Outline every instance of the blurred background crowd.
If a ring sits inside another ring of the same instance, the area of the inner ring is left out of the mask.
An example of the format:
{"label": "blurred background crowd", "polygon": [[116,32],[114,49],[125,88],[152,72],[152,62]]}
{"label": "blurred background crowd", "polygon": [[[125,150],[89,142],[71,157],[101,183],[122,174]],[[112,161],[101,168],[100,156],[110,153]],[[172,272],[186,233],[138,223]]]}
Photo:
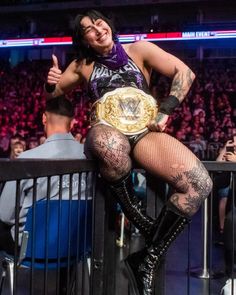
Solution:
{"label": "blurred background crowd", "polygon": [[[208,160],[215,160],[220,147],[224,145],[226,141],[231,139],[236,132],[236,60],[216,60],[202,63],[193,62],[191,66],[197,74],[197,78],[190,92],[184,101],[171,117],[166,131],[176,137],[194,151],[201,159]],[[42,110],[45,104],[45,98],[43,94],[43,88],[47,71],[50,66],[50,61],[32,61],[28,62],[23,62],[12,68],[6,63],[1,65],[0,90],[0,157],[9,157],[10,153],[10,142],[12,137],[19,135],[25,142],[25,148],[31,148],[38,145],[43,136],[43,127],[41,123]],[[67,95],[72,101],[76,109],[76,122],[73,129],[73,134],[79,138],[80,136],[85,137],[89,127],[89,114],[90,103],[86,93],[79,88]],[[151,84],[151,94],[158,99],[168,95],[170,84],[168,79],[161,77],[154,73]]]}
{"label": "blurred background crowd", "polygon": [[[97,0],[93,1],[69,1],[65,2],[52,0],[5,0],[0,2],[0,43],[5,39],[50,36],[71,36],[74,16],[81,10],[85,10],[92,7],[101,10],[113,18],[116,25],[118,34],[151,33],[176,31],[183,32],[187,31],[232,30],[236,28],[235,16],[236,10],[236,5],[235,1],[228,0],[226,6],[222,0],[214,1],[214,5],[209,5],[209,1],[173,1],[161,0],[156,3],[148,0],[144,1],[132,0],[127,4],[120,1]],[[201,160],[215,160],[221,147],[236,134],[236,39],[220,39],[222,40],[156,42],[159,46],[181,58],[193,69],[197,77],[191,90],[185,100],[170,118],[167,131],[187,145]],[[66,67],[72,59],[73,53],[72,46],[54,46],[43,47],[0,48],[0,157],[14,157],[12,151],[12,142],[22,142],[22,149],[34,148],[45,140],[41,119],[45,101],[43,89],[48,70],[51,65],[51,54],[55,53],[58,57],[62,69]],[[91,104],[86,94],[79,87],[68,94],[76,109],[76,120],[72,133],[79,140],[84,139],[89,127],[89,111]],[[170,84],[168,79],[153,73],[150,88],[151,93],[155,98],[160,99],[168,95]],[[172,2],[172,10],[169,9],[169,2]]]}

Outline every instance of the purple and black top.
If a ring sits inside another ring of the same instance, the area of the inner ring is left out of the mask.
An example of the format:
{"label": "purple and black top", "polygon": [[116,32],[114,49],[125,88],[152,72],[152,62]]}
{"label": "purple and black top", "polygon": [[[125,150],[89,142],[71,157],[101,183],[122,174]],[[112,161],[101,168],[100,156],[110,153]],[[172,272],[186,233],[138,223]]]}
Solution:
{"label": "purple and black top", "polygon": [[107,57],[101,56],[97,56],[94,66],[93,71],[90,77],[88,84],[88,93],[93,102],[101,98],[105,93],[109,92],[118,88],[127,87],[132,87],[140,89],[149,94],[150,93],[148,85],[146,79],[141,71],[126,53],[120,43],[116,42],[111,53]]}

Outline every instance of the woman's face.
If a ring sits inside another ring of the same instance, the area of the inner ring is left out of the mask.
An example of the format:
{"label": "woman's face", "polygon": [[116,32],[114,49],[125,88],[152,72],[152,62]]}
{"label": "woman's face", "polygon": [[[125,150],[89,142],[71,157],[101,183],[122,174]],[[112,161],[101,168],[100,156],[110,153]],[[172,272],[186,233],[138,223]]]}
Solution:
{"label": "woman's face", "polygon": [[101,19],[93,20],[86,16],[81,20],[81,24],[83,29],[84,34],[83,37],[84,41],[96,51],[101,54],[105,54],[109,52],[112,48],[114,43],[112,37],[112,31],[110,27],[105,21]]}
{"label": "woman's face", "polygon": [[13,157],[15,158],[19,156],[24,150],[23,145],[18,144],[20,145],[16,145],[13,150]]}

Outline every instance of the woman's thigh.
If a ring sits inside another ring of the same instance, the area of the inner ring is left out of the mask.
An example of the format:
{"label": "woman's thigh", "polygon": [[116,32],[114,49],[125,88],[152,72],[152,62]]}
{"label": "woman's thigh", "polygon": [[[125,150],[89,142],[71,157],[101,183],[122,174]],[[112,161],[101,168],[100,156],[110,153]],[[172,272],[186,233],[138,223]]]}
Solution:
{"label": "woman's thigh", "polygon": [[101,124],[93,127],[89,132],[86,138],[85,147],[85,153],[88,158],[96,158],[99,162],[100,166],[100,170],[103,176],[107,179],[113,180],[121,177],[128,173],[131,168],[130,150],[131,150],[129,142],[126,136],[121,133],[116,129],[106,125]]}
{"label": "woman's thigh", "polygon": [[203,191],[206,179],[208,177],[208,173],[201,162],[199,160],[189,149],[176,139],[165,133],[153,132],[148,134],[137,143],[133,151],[133,157],[138,164],[150,173],[161,177],[174,186],[184,192],[188,191],[188,183],[191,181],[192,186],[200,186]]}

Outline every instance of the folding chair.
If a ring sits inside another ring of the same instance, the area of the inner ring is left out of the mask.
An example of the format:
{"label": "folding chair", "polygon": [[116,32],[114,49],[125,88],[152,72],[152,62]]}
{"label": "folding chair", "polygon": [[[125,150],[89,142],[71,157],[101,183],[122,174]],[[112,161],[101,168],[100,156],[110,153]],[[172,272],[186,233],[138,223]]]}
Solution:
{"label": "folding chair", "polygon": [[[59,275],[59,280],[65,278],[60,278],[60,271],[64,269],[72,269],[72,266],[77,267],[78,262],[86,260],[91,251],[92,231],[92,199],[86,200],[45,200],[36,202],[28,211],[20,249],[17,261],[17,267],[24,266],[34,269],[43,269],[45,274],[50,269],[58,270]],[[4,289],[6,284],[9,290],[7,294],[13,295],[14,271],[14,257],[6,255],[2,262],[3,271],[0,291]],[[67,288],[71,286],[69,272],[67,272],[67,277],[66,284]],[[66,294],[72,294],[70,292]]]}

